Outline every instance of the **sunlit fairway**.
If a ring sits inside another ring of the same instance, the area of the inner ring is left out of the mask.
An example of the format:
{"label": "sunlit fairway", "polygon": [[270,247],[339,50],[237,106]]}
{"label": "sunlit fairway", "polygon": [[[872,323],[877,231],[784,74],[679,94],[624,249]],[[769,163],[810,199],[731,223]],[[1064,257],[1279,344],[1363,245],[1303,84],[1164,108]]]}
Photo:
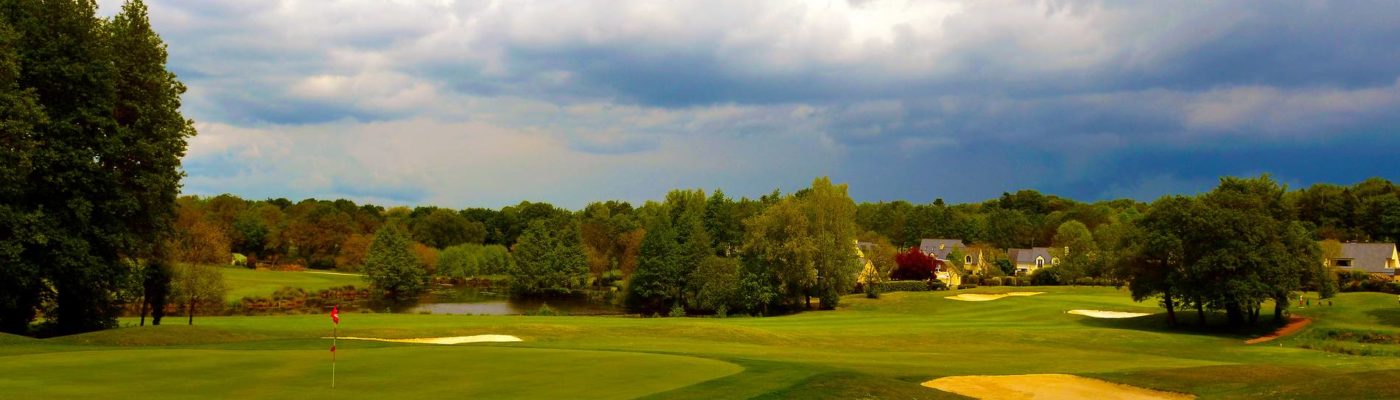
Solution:
{"label": "sunlit fairway", "polygon": [[[790,398],[958,398],[919,384],[943,376],[1061,373],[1211,398],[1400,398],[1400,357],[1357,356],[1299,348],[1303,344],[1320,342],[1313,331],[1338,328],[1400,335],[1400,308],[1391,294],[1343,293],[1332,306],[1297,311],[1318,321],[1301,334],[1261,345],[1244,345],[1247,335],[1165,329],[1159,309],[1148,303],[1132,303],[1124,292],[1110,288],[1040,287],[1014,289],[1046,293],[984,302],[947,301],[950,292],[890,293],[877,301],[848,295],[839,310],[766,318],[657,318],[406,315],[343,313],[340,335],[377,338],[420,338],[498,334],[519,336],[523,342],[437,345],[353,341],[340,342],[337,386],[332,394],[330,383],[329,319],[322,315],[198,318],[195,326],[136,327],[42,340],[0,335],[0,398],[444,398]],[[1157,313],[1140,318],[1100,319],[1065,313],[1075,309]],[[1011,288],[983,288],[970,293],[999,293]],[[1181,314],[1183,320],[1194,321],[1194,314]]]}
{"label": "sunlit fairway", "polygon": [[350,285],[361,287],[365,286],[364,278],[360,275],[325,271],[262,271],[239,267],[219,266],[219,270],[223,274],[228,290],[225,298],[230,301],[236,301],[244,297],[255,296],[269,296],[282,287],[295,287],[310,291]]}

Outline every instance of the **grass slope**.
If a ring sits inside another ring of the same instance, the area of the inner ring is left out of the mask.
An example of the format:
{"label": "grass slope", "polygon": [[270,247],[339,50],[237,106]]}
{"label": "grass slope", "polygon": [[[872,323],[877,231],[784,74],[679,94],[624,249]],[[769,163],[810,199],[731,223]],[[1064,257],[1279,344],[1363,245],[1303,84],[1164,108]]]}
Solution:
{"label": "grass slope", "polygon": [[224,277],[227,287],[226,300],[231,301],[236,301],[244,297],[253,296],[269,296],[279,289],[286,287],[300,288],[309,291],[314,291],[334,287],[342,287],[348,285],[359,287],[366,287],[365,282],[361,276],[352,274],[330,273],[311,271],[294,272],[290,271],[260,271],[239,267],[217,266]]}
{"label": "grass slope", "polygon": [[[1394,296],[1359,293],[1342,295],[1331,309],[1315,307],[1297,312],[1318,321],[1300,335],[1261,345],[1243,345],[1246,335],[1163,327],[1160,314],[1136,319],[1102,320],[1064,313],[1072,309],[1160,312],[1155,306],[1131,302],[1125,292],[1108,288],[1050,287],[1032,289],[1046,294],[981,302],[944,300],[949,293],[891,293],[877,300],[846,296],[842,310],[771,318],[689,318],[563,317],[343,314],[340,335],[395,338],[507,334],[525,339],[521,343],[438,346],[367,342],[341,342],[339,398],[430,398],[464,395],[475,398],[958,398],[950,394],[918,386],[921,381],[942,376],[981,374],[1069,373],[1210,398],[1363,398],[1400,397],[1400,387],[1387,378],[1400,370],[1400,358],[1350,355],[1302,348],[1304,344],[1327,340],[1309,337],[1314,330],[1332,328],[1396,332]],[[196,325],[130,328],[43,340],[10,337],[0,340],[0,393],[23,393],[42,398],[117,397],[227,397],[294,398],[324,395],[329,377],[328,318],[321,315],[201,318]],[[971,292],[992,293],[1007,288],[983,288]]]}

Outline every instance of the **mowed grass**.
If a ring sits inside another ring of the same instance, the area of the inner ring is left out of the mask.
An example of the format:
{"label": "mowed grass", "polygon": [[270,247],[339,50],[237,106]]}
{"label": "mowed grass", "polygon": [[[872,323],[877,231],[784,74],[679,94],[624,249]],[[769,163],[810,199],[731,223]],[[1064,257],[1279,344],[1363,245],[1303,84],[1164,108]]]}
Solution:
{"label": "mowed grass", "polygon": [[[503,334],[519,336],[524,342],[445,346],[341,341],[336,398],[738,398],[959,398],[918,384],[928,379],[957,375],[1066,373],[1213,398],[1399,398],[1400,358],[1360,356],[1300,348],[1303,339],[1290,338],[1259,345],[1244,345],[1245,334],[1165,328],[1160,314],[1128,320],[1103,320],[1064,313],[1072,309],[1161,312],[1154,304],[1131,302],[1125,292],[1111,288],[1043,287],[1014,289],[1046,294],[981,302],[945,300],[949,292],[887,294],[879,300],[848,295],[839,310],[766,318],[684,318],[566,317],[342,314],[341,336],[400,338]],[[209,398],[330,398],[329,318],[322,315],[196,318],[196,326],[135,327],[43,340],[0,336],[0,398]],[[1341,295],[1333,308],[1298,310],[1319,321],[1297,337],[1331,326],[1388,331],[1398,330],[1395,296],[1356,293]],[[1005,292],[1012,288],[981,288],[973,293]]]}
{"label": "mowed grass", "polygon": [[214,266],[224,275],[227,291],[225,297],[227,301],[236,301],[245,297],[258,296],[266,297],[272,295],[275,291],[284,287],[300,288],[309,291],[315,291],[335,287],[351,285],[358,287],[366,286],[362,275],[320,271],[260,271],[241,267],[221,266]]}

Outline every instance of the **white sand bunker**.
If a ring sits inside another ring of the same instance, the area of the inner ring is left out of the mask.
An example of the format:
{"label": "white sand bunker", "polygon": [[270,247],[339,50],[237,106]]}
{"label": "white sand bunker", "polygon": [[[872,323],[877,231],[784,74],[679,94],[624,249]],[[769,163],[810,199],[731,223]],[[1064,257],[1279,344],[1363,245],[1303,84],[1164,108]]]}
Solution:
{"label": "white sand bunker", "polygon": [[1065,374],[1033,374],[1029,375],[984,376],[962,376],[946,377],[924,382],[923,386],[974,398],[988,399],[1103,399],[1144,400],[1167,399],[1195,399],[1192,395],[1154,390]]}
{"label": "white sand bunker", "polygon": [[1121,312],[1113,311],[1091,310],[1069,310],[1067,313],[1081,315],[1096,318],[1115,319],[1132,318],[1150,315],[1152,314],[1147,313]]}
{"label": "white sand bunker", "polygon": [[[492,342],[522,342],[520,338],[508,335],[477,335],[473,336],[444,337],[430,338],[391,339],[377,338],[345,337],[340,337],[339,340],[356,340],[409,343],[451,345],[469,343]],[[324,339],[331,339],[329,336]]]}
{"label": "white sand bunker", "polygon": [[947,299],[965,301],[990,301],[1010,297],[1031,296],[1041,294],[1044,292],[1008,292],[1010,293],[992,294],[963,294],[945,297]]}

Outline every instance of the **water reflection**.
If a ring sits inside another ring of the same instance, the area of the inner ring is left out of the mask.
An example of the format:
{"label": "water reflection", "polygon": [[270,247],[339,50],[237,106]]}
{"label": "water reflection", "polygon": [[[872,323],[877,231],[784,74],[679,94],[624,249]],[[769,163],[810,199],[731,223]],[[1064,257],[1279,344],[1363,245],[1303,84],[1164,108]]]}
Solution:
{"label": "water reflection", "polygon": [[591,300],[586,296],[580,296],[544,299],[523,299],[511,298],[507,293],[485,289],[460,286],[448,288],[439,288],[424,296],[418,304],[401,308],[398,312],[464,315],[520,315],[537,314],[546,303],[549,308],[568,315],[616,315],[624,312],[605,301]]}

